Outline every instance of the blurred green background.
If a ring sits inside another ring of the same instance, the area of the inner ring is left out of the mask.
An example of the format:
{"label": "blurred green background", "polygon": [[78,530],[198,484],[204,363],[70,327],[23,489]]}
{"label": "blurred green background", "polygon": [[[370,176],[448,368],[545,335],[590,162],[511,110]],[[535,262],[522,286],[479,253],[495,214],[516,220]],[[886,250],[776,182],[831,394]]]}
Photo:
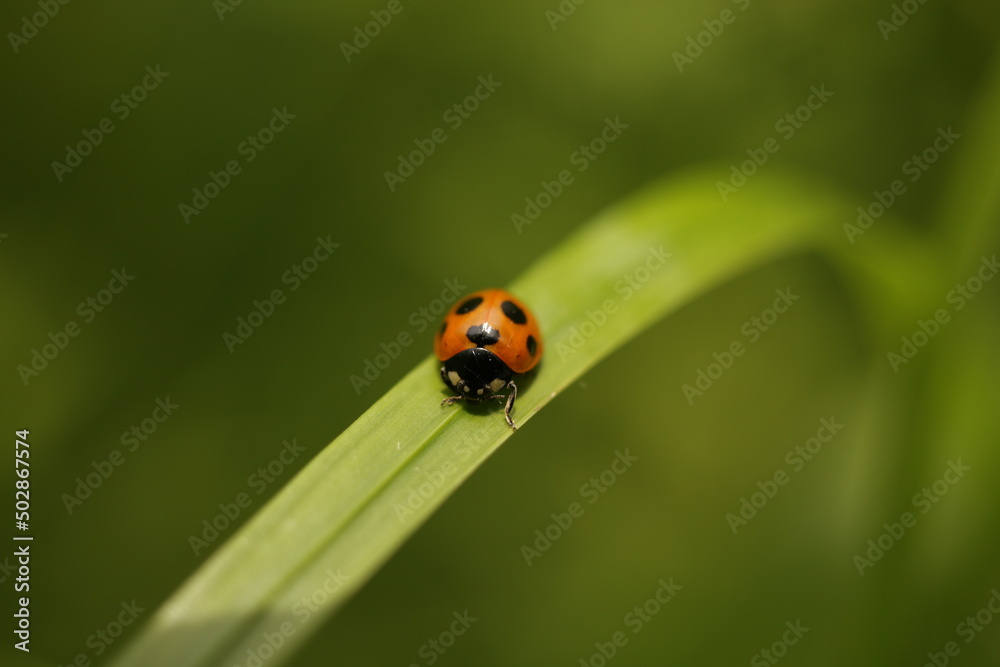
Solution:
{"label": "blurred green background", "polygon": [[[885,39],[877,21],[891,19],[892,3],[678,2],[337,3],[40,3],[16,0],[1,11],[9,50],[0,60],[6,94],[0,228],[4,426],[32,429],[33,643],[37,665],[105,660],[138,631],[133,623],[112,643],[99,638],[127,602],[141,606],[140,624],[221,542],[432,348],[420,314],[452,280],[473,289],[506,283],[599,210],[658,177],[693,164],[717,162],[720,179],[772,136],[781,147],[761,168],[816,173],[862,207],[902,175],[902,163],[931,145],[940,127],[963,133],[994,54],[1000,6],[971,0],[925,4]],[[816,255],[786,257],[720,288],[647,331],[566,392],[495,455],[291,663],[297,665],[603,665],[598,647],[622,629],[630,639],[613,657],[615,665],[760,664],[791,622],[810,628],[782,659],[789,664],[921,665],[952,640],[961,650],[949,664],[984,665],[1000,662],[1000,622],[966,640],[956,626],[983,609],[1000,583],[996,438],[998,285],[990,282],[913,362],[892,375],[843,276]],[[680,391],[774,301],[774,289],[789,287],[802,297],[693,405]],[[948,183],[951,167],[978,138],[964,136],[894,202],[890,215],[923,235]],[[972,469],[861,577],[853,560],[959,457]],[[782,468],[791,479],[735,536],[724,518]],[[529,567],[520,552],[570,504],[583,498],[585,513]],[[811,462],[795,473],[784,455],[813,436],[825,416],[846,426]],[[287,299],[233,352],[222,338],[277,288]],[[635,635],[623,619],[671,577],[683,590]],[[532,224],[518,229],[511,218],[566,168],[575,178]],[[189,539],[242,492],[252,503],[197,556]],[[639,461],[591,505],[580,488],[626,449]],[[370,385],[356,389],[350,380],[404,331],[415,339]],[[447,139],[391,190],[385,175],[440,127]],[[600,133],[608,117],[629,127],[582,171],[572,155]],[[813,85],[834,94],[788,138],[774,124],[806,102]],[[65,498],[116,451],[122,463],[70,512]],[[18,371],[72,320],[80,329],[35,375]],[[196,216],[180,211],[233,159],[239,169]],[[314,252],[319,237],[340,246],[299,284],[286,273]],[[168,399],[179,407],[132,449],[128,435]],[[481,77],[499,84],[459,124],[447,110],[475,93]],[[442,654],[430,647],[465,610],[477,620]],[[89,135],[101,138],[70,172],[53,166]],[[389,22],[347,59],[344,46],[377,17]],[[102,293],[116,270],[135,276],[119,294]],[[675,63],[692,38],[705,44],[681,69]],[[292,440],[304,450],[289,463],[273,463]],[[929,316],[953,284],[932,288]],[[286,111],[281,132],[266,133],[276,110]],[[13,573],[0,570],[7,600]],[[954,266],[956,283],[976,269]]]}

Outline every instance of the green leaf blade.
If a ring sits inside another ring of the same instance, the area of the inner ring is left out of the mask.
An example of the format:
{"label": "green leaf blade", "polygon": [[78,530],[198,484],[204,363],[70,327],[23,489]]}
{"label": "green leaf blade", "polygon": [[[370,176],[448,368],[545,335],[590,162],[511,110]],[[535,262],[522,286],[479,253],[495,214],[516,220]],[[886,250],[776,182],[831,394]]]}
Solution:
{"label": "green leaf blade", "polygon": [[[286,661],[331,612],[343,604],[512,432],[497,411],[438,405],[445,394],[433,357],[419,364],[309,464],[200,568],[161,608],[141,634],[113,663],[121,667],[190,666],[244,664],[256,650],[274,654],[265,661],[270,666]],[[532,267],[510,288],[530,305],[541,323],[547,351],[534,377],[522,383],[514,415],[519,428],[587,370],[663,316],[716,285],[774,257],[812,247],[844,247],[841,226],[848,210],[832,196],[800,182],[761,176],[723,202],[713,180],[725,172],[723,168],[661,183],[597,217]]]}

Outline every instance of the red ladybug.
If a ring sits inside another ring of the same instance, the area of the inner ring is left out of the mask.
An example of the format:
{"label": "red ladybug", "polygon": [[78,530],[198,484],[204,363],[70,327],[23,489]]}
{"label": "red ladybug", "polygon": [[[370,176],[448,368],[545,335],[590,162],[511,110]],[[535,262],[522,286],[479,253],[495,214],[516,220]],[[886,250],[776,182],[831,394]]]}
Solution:
{"label": "red ladybug", "polygon": [[444,363],[440,371],[444,383],[458,395],[442,400],[442,405],[450,405],[457,401],[466,400],[472,404],[491,399],[505,400],[498,392],[509,389],[504,412],[506,420],[512,429],[516,427],[510,415],[518,392],[513,377],[525,373],[536,366],[542,355],[543,347],[537,320],[519,300],[508,292],[498,289],[488,289],[473,293],[462,299],[449,311],[435,337],[435,354]]}

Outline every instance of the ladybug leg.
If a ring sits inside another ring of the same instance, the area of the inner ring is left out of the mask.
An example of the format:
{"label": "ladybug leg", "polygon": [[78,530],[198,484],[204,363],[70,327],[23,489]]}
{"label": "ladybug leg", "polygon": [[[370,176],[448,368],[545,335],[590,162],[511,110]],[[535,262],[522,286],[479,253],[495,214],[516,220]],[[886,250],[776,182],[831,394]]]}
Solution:
{"label": "ladybug leg", "polygon": [[512,429],[516,431],[516,427],[513,420],[510,415],[517,395],[517,387],[512,379],[507,385],[507,387],[510,391],[506,403],[504,412],[506,421]]}
{"label": "ladybug leg", "polygon": [[465,396],[452,396],[454,397],[449,397],[442,400],[441,405],[443,406],[447,405],[451,405],[458,401],[465,400]]}

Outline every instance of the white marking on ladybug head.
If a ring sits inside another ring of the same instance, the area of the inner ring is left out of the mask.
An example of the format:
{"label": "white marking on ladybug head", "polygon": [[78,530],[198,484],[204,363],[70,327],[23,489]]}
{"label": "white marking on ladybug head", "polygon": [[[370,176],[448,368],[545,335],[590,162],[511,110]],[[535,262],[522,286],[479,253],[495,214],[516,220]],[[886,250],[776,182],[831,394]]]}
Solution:
{"label": "white marking on ladybug head", "polygon": [[470,387],[467,385],[462,385],[462,391],[463,391],[467,393],[470,391]]}
{"label": "white marking on ladybug head", "polygon": [[505,384],[504,380],[498,378],[494,380],[490,383],[490,388],[494,393],[499,392],[503,387],[504,389]]}
{"label": "white marking on ladybug head", "polygon": [[456,371],[449,371],[447,375],[448,375],[448,379],[452,386],[457,386],[459,382],[460,378]]}

